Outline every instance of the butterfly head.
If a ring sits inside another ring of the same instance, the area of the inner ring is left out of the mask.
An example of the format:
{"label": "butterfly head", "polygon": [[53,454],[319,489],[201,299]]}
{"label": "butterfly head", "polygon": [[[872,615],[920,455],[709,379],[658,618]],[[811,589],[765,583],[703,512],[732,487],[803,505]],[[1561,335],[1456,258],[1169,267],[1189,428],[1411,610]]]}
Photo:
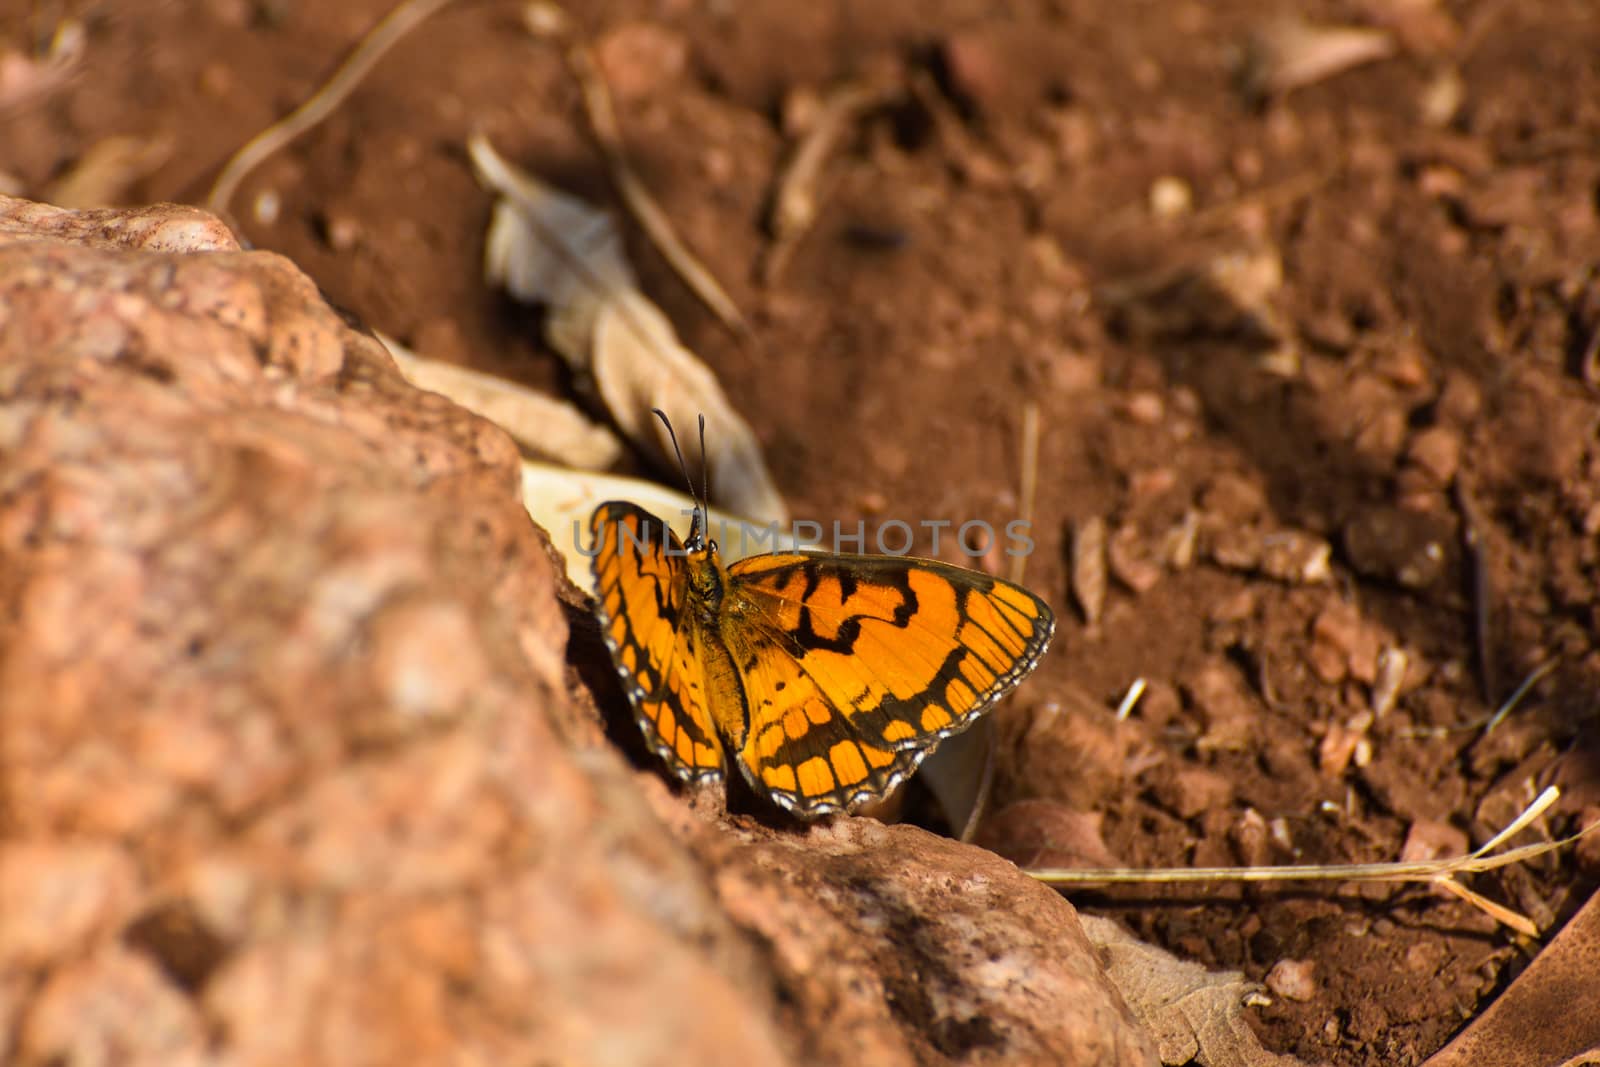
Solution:
{"label": "butterfly head", "polygon": [[709,479],[709,465],[705,443],[706,420],[704,414],[699,414],[698,423],[701,450],[702,474],[701,492],[696,493],[694,484],[672,426],[666,414],[658,407],[651,411],[660,419],[667,431],[695,506],[693,512],[689,534],[684,543],[685,550],[694,555],[708,551],[714,559],[717,552],[716,541],[708,539],[709,519],[708,515]]}

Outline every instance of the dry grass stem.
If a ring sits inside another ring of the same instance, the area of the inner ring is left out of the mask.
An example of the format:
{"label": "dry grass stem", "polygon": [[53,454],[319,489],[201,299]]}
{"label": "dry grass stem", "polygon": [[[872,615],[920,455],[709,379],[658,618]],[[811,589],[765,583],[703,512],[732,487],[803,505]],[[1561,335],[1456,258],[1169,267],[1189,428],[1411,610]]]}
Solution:
{"label": "dry grass stem", "polygon": [[[1019,480],[1019,519],[1031,529],[1037,493],[1039,447],[1040,443],[1040,415],[1037,403],[1030,401],[1024,404],[1022,411],[1021,442],[1021,458]],[[1011,581],[1021,585],[1025,574],[1027,555],[1023,553],[1012,557],[1009,577]]]}
{"label": "dry grass stem", "polygon": [[225,220],[230,219],[229,204],[239,184],[260,163],[327,118],[353,91],[382,57],[404,36],[452,0],[401,0],[359,43],[330,79],[315,93],[287,116],[263,130],[234,153],[223,167],[207,196],[206,207]]}
{"label": "dry grass stem", "polygon": [[865,114],[898,94],[900,88],[853,82],[833,90],[823,102],[812,126],[801,140],[781,175],[772,205],[769,222],[774,239],[762,265],[763,282],[770,285],[779,279],[794,249],[813,224],[818,214],[819,188],[823,169],[845,132]]}
{"label": "dry grass stem", "polygon": [[1560,662],[1559,658],[1550,658],[1534,669],[1490,717],[1484,726],[1484,733],[1488,734],[1521,703],[1535,685],[1554,670]]}
{"label": "dry grass stem", "polygon": [[1115,715],[1116,721],[1124,721],[1129,717],[1146,690],[1148,684],[1145,678],[1139,677],[1132,682],[1119,705]]}
{"label": "dry grass stem", "polygon": [[534,36],[559,43],[569,70],[578,84],[591,131],[609,169],[610,177],[627,210],[671,267],[697,297],[734,333],[746,337],[750,330],[739,309],[713,275],[688,248],[628,161],[610,92],[592,50],[564,9],[549,0],[540,0],[525,7],[524,24]]}
{"label": "dry grass stem", "polygon": [[1457,875],[1483,872],[1519,863],[1568,846],[1600,828],[1600,822],[1592,823],[1567,838],[1519,847],[1491,855],[1504,842],[1538,819],[1561,795],[1553,785],[1545,789],[1516,819],[1476,850],[1460,857],[1418,862],[1392,862],[1339,865],[1293,865],[1266,867],[1209,868],[1036,868],[1026,870],[1032,877],[1051,885],[1078,885],[1212,883],[1312,881],[1371,882],[1425,882],[1439,885],[1459,897],[1482,908],[1495,919],[1531,937],[1537,936],[1537,927],[1525,917],[1486,900],[1453,880]]}

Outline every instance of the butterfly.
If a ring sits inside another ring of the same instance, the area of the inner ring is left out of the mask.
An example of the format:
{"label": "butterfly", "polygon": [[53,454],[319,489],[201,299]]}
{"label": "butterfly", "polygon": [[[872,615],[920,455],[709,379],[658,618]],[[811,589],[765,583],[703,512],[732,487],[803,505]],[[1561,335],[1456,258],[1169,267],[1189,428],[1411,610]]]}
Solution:
{"label": "butterfly", "polygon": [[1040,598],[1020,586],[979,572],[917,557],[778,552],[722,563],[717,542],[707,537],[706,511],[697,503],[687,541],[680,541],[663,520],[626,501],[609,501],[598,506],[590,518],[591,560],[602,633],[649,747],[684,781],[721,779],[733,763],[757,793],[804,818],[840,811],[891,793],[943,739],[963,730],[1036,667],[1054,632],[1054,613]]}

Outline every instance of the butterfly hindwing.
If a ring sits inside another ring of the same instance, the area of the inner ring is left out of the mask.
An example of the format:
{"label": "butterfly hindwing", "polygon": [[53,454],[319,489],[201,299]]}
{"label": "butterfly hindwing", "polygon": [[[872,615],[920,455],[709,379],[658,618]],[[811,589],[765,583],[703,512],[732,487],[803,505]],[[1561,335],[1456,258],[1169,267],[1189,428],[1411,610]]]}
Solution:
{"label": "butterfly hindwing", "polygon": [[789,634],[757,622],[726,631],[731,657],[736,664],[748,709],[748,724],[736,761],[753,787],[789,809],[805,816],[846,809],[857,801],[886,795],[914,769],[922,754],[914,748],[897,749],[863,736],[848,707],[842,712],[827,690],[838,685],[826,686],[809,672],[802,652]]}
{"label": "butterfly hindwing", "polygon": [[603,637],[618,670],[649,746],[684,780],[719,777],[724,767],[722,748],[709,713],[710,695],[702,662],[702,645],[706,638],[690,612],[687,564],[682,543],[661,520],[630,503],[615,501],[600,505],[591,516],[592,560]]}
{"label": "butterfly hindwing", "polygon": [[859,800],[885,794],[908,775],[942,738],[961,730],[1033,669],[1053,633],[1053,613],[1039,598],[1012,583],[938,562],[908,557],[776,553],[739,561],[729,566],[728,617],[738,621],[722,630],[745,689],[749,723],[739,756],[749,777],[783,804],[805,815],[844,808]]}

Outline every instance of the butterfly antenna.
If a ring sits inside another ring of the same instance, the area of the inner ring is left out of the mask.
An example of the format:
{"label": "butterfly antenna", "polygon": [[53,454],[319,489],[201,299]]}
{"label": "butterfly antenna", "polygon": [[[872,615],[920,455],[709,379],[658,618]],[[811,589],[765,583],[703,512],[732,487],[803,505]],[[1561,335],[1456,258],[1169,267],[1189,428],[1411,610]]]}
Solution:
{"label": "butterfly antenna", "polygon": [[698,420],[699,433],[701,449],[702,471],[702,504],[709,508],[709,458],[706,448],[705,440],[706,430],[706,418],[702,412]]}
{"label": "butterfly antenna", "polygon": [[[660,419],[667,430],[687,486],[692,498],[695,494],[693,482],[673,428],[666,414],[660,408],[653,408],[652,412]],[[697,500],[689,539],[691,546],[698,540],[702,527],[702,522],[709,522],[708,516],[703,518],[705,505],[703,501]],[[702,443],[703,441],[704,417],[702,414],[701,421]]]}
{"label": "butterfly antenna", "polygon": [[[668,432],[673,448],[691,495],[695,495],[693,481],[688,471],[686,462],[679,446],[673,427],[664,411],[658,408],[653,408],[651,412],[660,419]],[[703,415],[702,417],[702,433],[703,431]]]}

